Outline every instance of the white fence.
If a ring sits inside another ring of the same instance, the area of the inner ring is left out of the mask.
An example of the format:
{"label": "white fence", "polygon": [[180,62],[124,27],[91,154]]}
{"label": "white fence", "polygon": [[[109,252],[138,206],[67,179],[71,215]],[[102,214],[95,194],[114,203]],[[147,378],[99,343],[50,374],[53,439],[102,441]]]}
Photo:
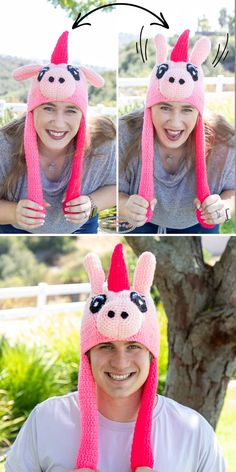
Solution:
{"label": "white fence", "polygon": [[[123,106],[134,103],[139,107],[143,106],[145,99],[145,93],[141,94],[136,90],[140,87],[147,87],[149,83],[149,76],[144,78],[118,78],[119,101],[119,105]],[[232,99],[233,101],[234,85],[234,77],[226,77],[222,75],[219,75],[215,77],[205,77],[204,81],[205,81],[206,90],[207,94],[211,95],[213,93],[222,93],[225,95],[232,95]],[[229,86],[230,90],[225,91],[225,86]],[[211,85],[215,86],[208,89],[208,86],[213,86]]]}
{"label": "white fence", "polygon": [[[227,85],[231,85],[233,90],[234,84],[234,77],[226,77],[222,75],[217,75],[219,76],[211,77],[205,77],[204,80],[205,85],[214,85],[215,87],[215,92],[224,92],[224,86]],[[148,86],[149,81],[149,77],[144,77],[146,78],[118,78],[118,88],[131,87],[135,87]]]}
{"label": "white fence", "polygon": [[90,283],[71,284],[51,285],[44,283],[39,283],[38,286],[31,286],[8,288],[4,288],[0,289],[0,300],[34,297],[36,298],[36,303],[34,307],[25,307],[5,309],[0,310],[0,320],[5,320],[25,318],[43,314],[52,314],[80,310],[84,309],[85,301],[61,303],[48,303],[47,296],[78,295],[78,299],[81,294],[88,294],[90,291]]}
{"label": "white fence", "polygon": [[[8,110],[12,112],[16,116],[19,114],[23,114],[25,111],[26,113],[27,105],[26,103],[9,103],[2,101],[0,101],[0,116],[3,116],[5,111]],[[89,106],[88,109],[88,115],[90,116],[101,115],[105,115],[113,117],[116,115],[116,108],[114,107],[107,107],[102,104],[99,104],[95,106]]]}

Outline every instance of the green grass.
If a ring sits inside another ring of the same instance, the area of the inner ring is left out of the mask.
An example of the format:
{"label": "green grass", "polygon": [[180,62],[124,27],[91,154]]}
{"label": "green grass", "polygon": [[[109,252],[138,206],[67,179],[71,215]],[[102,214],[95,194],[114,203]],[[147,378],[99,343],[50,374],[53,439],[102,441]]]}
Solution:
{"label": "green grass", "polygon": [[224,94],[208,93],[210,94],[206,94],[206,107],[207,113],[214,112],[212,113],[221,114],[233,127],[234,125],[234,103],[233,94]]}
{"label": "green grass", "polygon": [[235,472],[236,456],[235,450],[236,434],[236,388],[228,389],[225,400],[223,409],[216,430],[217,436],[227,464],[227,472]]}
{"label": "green grass", "polygon": [[231,220],[221,225],[220,226],[220,234],[234,234],[235,232],[235,220],[233,217]]}

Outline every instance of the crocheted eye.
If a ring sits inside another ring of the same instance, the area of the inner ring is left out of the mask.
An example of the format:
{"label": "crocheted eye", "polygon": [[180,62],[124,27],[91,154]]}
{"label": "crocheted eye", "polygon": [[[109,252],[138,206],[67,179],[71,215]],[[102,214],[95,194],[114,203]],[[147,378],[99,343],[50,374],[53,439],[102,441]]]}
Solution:
{"label": "crocheted eye", "polygon": [[76,68],[70,65],[69,66],[68,64],[67,69],[72,75],[76,81],[79,81],[80,79],[79,70]]}
{"label": "crocheted eye", "polygon": [[193,65],[189,63],[188,63],[186,67],[187,67],[187,71],[189,72],[192,77],[193,81],[197,81],[198,79],[198,72],[197,67],[196,67]]}
{"label": "crocheted eye", "polygon": [[137,306],[142,313],[148,312],[147,311],[147,307],[146,302],[144,297],[136,292],[131,292],[130,297],[131,301]]}
{"label": "crocheted eye", "polygon": [[49,69],[48,65],[47,67],[46,65],[40,72],[38,75],[37,80],[40,82],[45,74]]}
{"label": "crocheted eye", "polygon": [[100,295],[96,295],[98,296],[93,297],[90,305],[90,311],[94,314],[98,312],[102,307],[105,304],[106,300],[106,295],[102,294]]}
{"label": "crocheted eye", "polygon": [[162,78],[165,73],[168,69],[169,68],[168,64],[162,64],[158,66],[157,69],[156,76],[158,79]]}

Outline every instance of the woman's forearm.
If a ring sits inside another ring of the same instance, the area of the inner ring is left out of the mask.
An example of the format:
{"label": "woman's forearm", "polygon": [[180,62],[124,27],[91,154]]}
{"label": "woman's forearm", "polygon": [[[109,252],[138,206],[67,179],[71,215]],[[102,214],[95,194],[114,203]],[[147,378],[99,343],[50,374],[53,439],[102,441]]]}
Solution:
{"label": "woman's forearm", "polygon": [[106,210],[104,209],[110,208],[116,205],[116,186],[114,185],[108,185],[98,189],[94,192],[90,194],[89,195],[98,208],[99,211]]}
{"label": "woman's forearm", "polygon": [[126,217],[126,204],[130,196],[122,192],[120,192],[119,195],[119,216],[122,217]]}
{"label": "woman's forearm", "polygon": [[227,190],[223,192],[222,192],[220,196],[221,198],[224,202],[225,208],[229,208],[230,210],[231,216],[234,216],[235,212],[235,194],[234,190]]}
{"label": "woman's forearm", "polygon": [[16,224],[16,212],[17,202],[11,202],[4,200],[0,200],[0,224],[10,224],[12,225]]}

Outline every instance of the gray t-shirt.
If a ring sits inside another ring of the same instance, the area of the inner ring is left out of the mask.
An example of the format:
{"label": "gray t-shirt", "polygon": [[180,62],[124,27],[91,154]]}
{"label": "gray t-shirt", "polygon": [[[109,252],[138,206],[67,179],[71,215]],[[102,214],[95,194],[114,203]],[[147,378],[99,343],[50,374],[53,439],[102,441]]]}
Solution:
{"label": "gray t-shirt", "polygon": [[[71,172],[72,158],[68,158],[66,162],[59,180],[51,182],[47,178],[41,168],[41,178],[45,202],[51,203],[51,207],[47,208],[45,222],[43,226],[32,230],[32,233],[41,234],[69,234],[75,232],[80,226],[67,222],[63,211],[62,202],[63,196],[66,191]],[[89,153],[84,160],[82,181],[81,186],[81,195],[87,195],[95,191],[99,188],[104,186],[116,184],[116,173],[115,140],[108,140]],[[1,186],[10,170],[12,161],[11,158],[11,144],[0,131],[0,186]],[[16,201],[27,198],[27,175],[18,178],[15,195]],[[9,201],[13,199],[9,194]]]}
{"label": "gray t-shirt", "polygon": [[[188,168],[183,160],[177,173],[173,174],[168,173],[164,168],[160,159],[157,143],[155,141],[154,150],[154,194],[157,202],[151,222],[163,228],[183,229],[197,224],[196,211],[194,203],[196,196],[196,190],[195,167]],[[235,153],[233,148],[229,148],[225,145],[216,145],[208,162],[208,180],[211,194],[220,194],[226,190],[231,190],[235,188]],[[136,155],[132,155],[127,163],[124,167],[121,162],[125,162],[127,151],[132,139],[132,133],[124,120],[120,120],[119,133],[119,191],[131,195],[138,194],[139,185],[141,173],[141,157]]]}
{"label": "gray t-shirt", "polygon": [[[81,435],[80,422],[80,412],[78,402],[78,394],[75,392],[64,396],[51,398],[36,406],[25,423],[8,455],[5,472],[67,472],[74,469]],[[152,422],[152,447],[154,462],[153,470],[160,472],[225,472],[226,467],[213,429],[199,413],[168,398],[158,395],[158,400],[153,411]],[[135,421],[125,422],[114,421],[98,413],[98,428],[99,448],[97,469],[102,472],[130,472],[130,460],[132,443],[135,425]]]}

